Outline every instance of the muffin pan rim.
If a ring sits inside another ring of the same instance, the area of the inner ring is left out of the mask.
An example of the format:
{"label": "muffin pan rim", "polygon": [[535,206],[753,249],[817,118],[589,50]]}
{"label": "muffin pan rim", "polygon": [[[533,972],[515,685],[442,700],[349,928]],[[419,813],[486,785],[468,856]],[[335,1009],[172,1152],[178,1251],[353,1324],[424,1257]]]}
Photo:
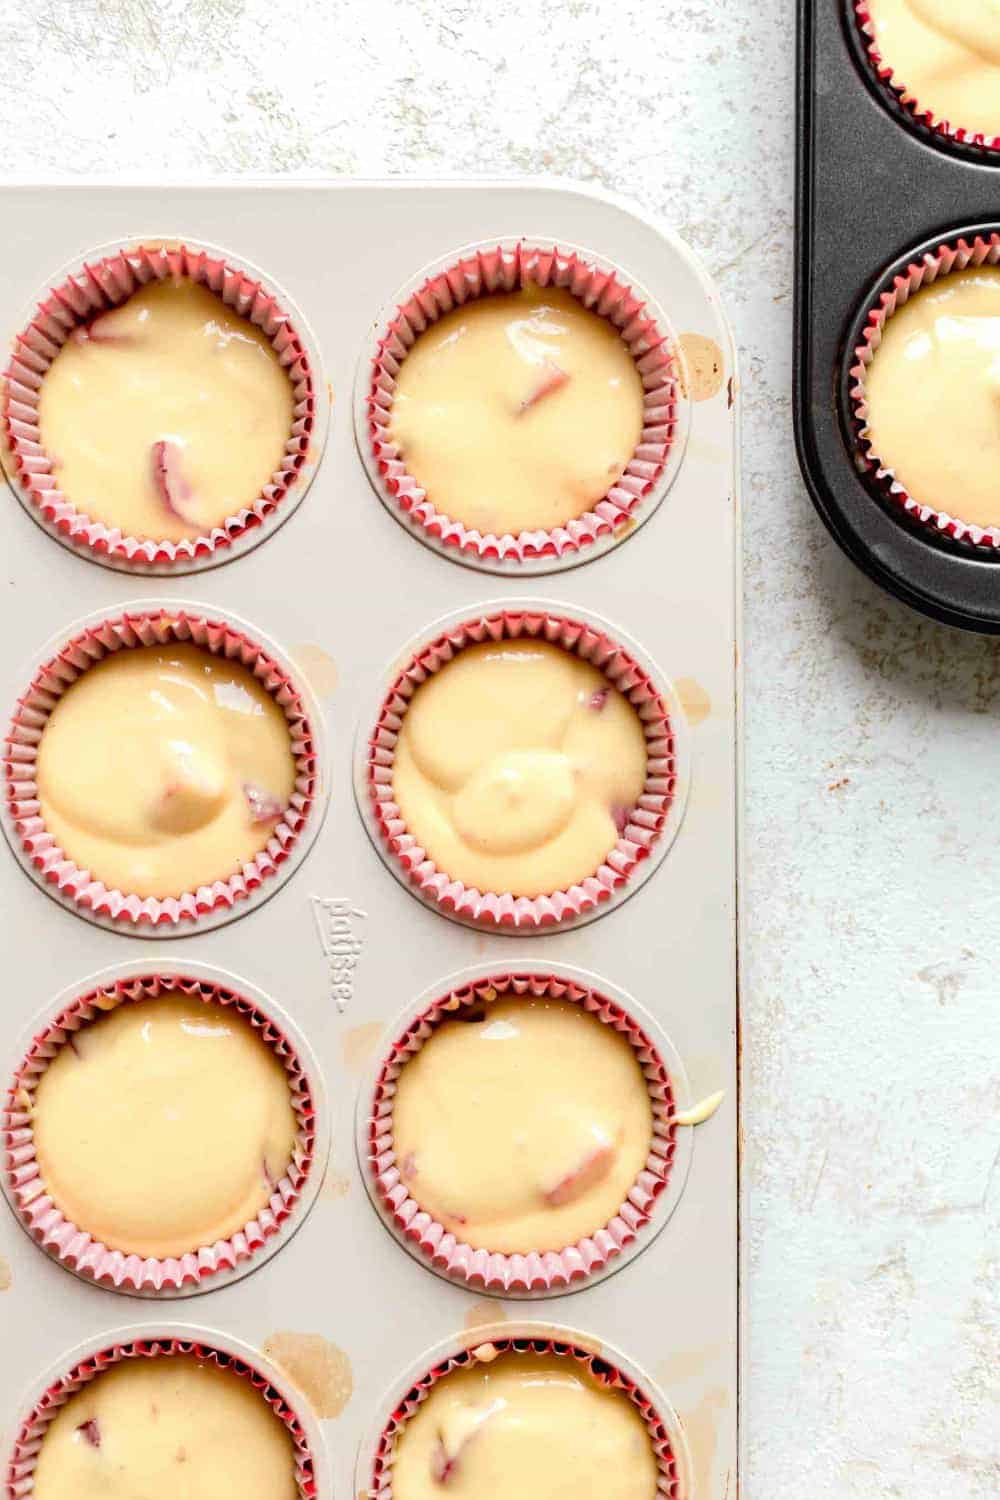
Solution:
{"label": "muffin pan rim", "polygon": [[[526,233],[511,236],[483,237],[457,247],[426,263],[386,299],[368,328],[355,365],[351,400],[355,446],[372,491],[403,530],[441,557],[474,571],[511,579],[566,572],[617,549],[656,514],[672,489],[684,462],[690,432],[692,402],[687,390],[687,367],[680,339],[667,311],[627,267],[585,247],[560,237]],[[516,251],[520,246],[577,256],[601,270],[620,275],[629,288],[639,295],[671,343],[676,369],[673,398],[676,415],[666,460],[650,491],[638,500],[624,523],[607,532],[568,549],[560,555],[522,558],[479,556],[469,549],[448,544],[402,508],[382,483],[368,437],[368,403],[373,369],[386,331],[401,307],[429,281],[480,250]]]}
{"label": "muffin pan rim", "polygon": [[[361,821],[378,856],[400,885],[426,908],[455,923],[477,931],[515,937],[541,937],[580,928],[616,909],[646,884],[664,860],[680,834],[690,794],[694,757],[688,721],[673,683],[644,648],[632,636],[593,610],[542,596],[521,596],[488,600],[441,615],[414,636],[379,673],[379,688],[366,696],[354,735],[353,778],[355,801]],[[399,674],[420,650],[460,625],[503,613],[544,613],[591,626],[622,646],[646,675],[667,708],[672,735],[675,782],[668,813],[649,853],[607,897],[582,911],[547,925],[488,922],[461,914],[414,886],[398,857],[385,844],[368,792],[368,740],[378,723],[381,710]]]}
{"label": "muffin pan rim", "polygon": [[441,978],[408,1003],[388,1024],[356,1093],[354,1116],[354,1142],[356,1162],[371,1206],[392,1238],[416,1263],[448,1283],[483,1296],[527,1302],[563,1297],[601,1283],[639,1257],[671,1220],[682,1199],[691,1173],[694,1151],[694,1127],[678,1126],[667,1184],[656,1197],[647,1218],[624,1247],[608,1257],[602,1266],[565,1284],[533,1288],[497,1287],[458,1276],[436,1263],[397,1223],[374,1180],[369,1161],[369,1128],[372,1104],[388,1051],[435,1002],[452,991],[476,983],[512,977],[565,979],[609,1000],[638,1024],[650,1041],[667,1074],[676,1109],[687,1109],[694,1102],[683,1058],[664,1026],[624,988],[592,971],[574,964],[546,961],[544,956],[505,969],[500,960],[470,964]]}
{"label": "muffin pan rim", "polygon": [[55,632],[18,672],[13,693],[7,701],[12,705],[6,723],[11,724],[27,685],[33,684],[39,671],[65,647],[89,629],[131,616],[141,618],[149,613],[183,614],[228,625],[262,648],[289,679],[305,709],[315,749],[315,785],[310,809],[283,862],[251,891],[228,907],[216,908],[192,918],[154,926],[136,921],[126,922],[81,905],[71,893],[64,893],[35,866],[15,825],[9,798],[5,794],[0,820],[5,839],[20,868],[36,886],[60,906],[93,925],[128,936],[173,940],[222,927],[262,905],[291,879],[312,849],[325,819],[331,795],[330,754],[326,718],[304,672],[275,640],[243,617],[226,608],[163,595],[147,597],[97,609]]}
{"label": "muffin pan rim", "polygon": [[865,29],[866,23],[862,18],[859,6],[867,0],[841,0],[844,7],[844,24],[857,65],[863,72],[872,92],[894,119],[924,143],[954,156],[988,168],[1000,167],[1000,134],[988,138],[981,132],[970,131],[962,125],[938,120],[931,109],[921,105],[915,96],[904,99],[910,88],[903,80],[894,82],[895,74],[887,58],[882,60],[887,74],[880,78],[874,55],[878,45],[873,32],[869,34]]}
{"label": "muffin pan rim", "polygon": [[[373,1484],[376,1463],[387,1427],[408,1393],[445,1361],[491,1343],[536,1340],[558,1343],[607,1363],[624,1374],[647,1399],[665,1427],[678,1469],[677,1500],[711,1500],[694,1492],[691,1454],[678,1412],[657,1381],[615,1345],[565,1323],[523,1319],[491,1322],[439,1340],[406,1366],[383,1391],[359,1445],[355,1469],[355,1491],[359,1497],[382,1494]],[[572,1353],[558,1357],[574,1358]]]}
{"label": "muffin pan rim", "polygon": [[[12,1460],[21,1445],[23,1432],[33,1418],[46,1393],[87,1361],[103,1353],[136,1344],[173,1341],[196,1344],[210,1352],[214,1351],[245,1364],[266,1380],[296,1418],[303,1432],[316,1483],[308,1500],[334,1500],[329,1454],[320,1424],[308,1398],[289,1374],[261,1351],[240,1338],[207,1325],[159,1320],[112,1326],[73,1345],[44,1369],[24,1391],[14,1413],[12,1428],[13,1439],[6,1450],[7,1485],[10,1495],[22,1492],[15,1490],[11,1474]],[[187,1357],[182,1351],[153,1357]],[[308,1498],[297,1483],[301,1500]]]}
{"label": "muffin pan rim", "polygon": [[153,1302],[181,1301],[221,1289],[248,1276],[266,1264],[296,1235],[311,1213],[321,1191],[331,1149],[330,1111],[324,1076],[310,1042],[296,1022],[272,996],[243,977],[218,965],[193,960],[189,962],[152,956],[108,965],[66,986],[32,1015],[14,1045],[2,1059],[3,1099],[9,1098],[9,1087],[40,1033],[47,1031],[74,1002],[91,991],[123,981],[149,978],[201,980],[232,991],[239,998],[247,1000],[286,1036],[308,1082],[314,1113],[314,1142],[310,1167],[288,1218],[254,1250],[232,1267],[214,1270],[202,1280],[177,1287],[137,1287],[99,1282],[35,1237],[16,1203],[5,1162],[0,1170],[0,1190],[11,1213],[36,1250],[82,1282],[122,1296]]}
{"label": "muffin pan rim", "polygon": [[[1000,521],[983,531],[995,533],[979,541],[967,536],[954,536],[949,527],[971,528],[972,524],[936,505],[910,494],[881,462],[871,441],[862,435],[864,425],[858,411],[859,399],[854,395],[860,347],[866,342],[864,335],[885,294],[913,268],[962,242],[969,244],[983,238],[993,238],[998,258],[987,263],[994,269],[1000,268],[1000,217],[994,223],[979,223],[928,238],[911,250],[905,250],[885,268],[860,301],[845,334],[837,381],[840,416],[845,444],[849,446],[862,480],[874,500],[900,522],[949,554],[962,556],[994,566],[1000,563]],[[970,265],[939,273],[932,281],[911,292],[907,301],[946,282],[951,275],[982,268]],[[931,519],[910,514],[904,501],[931,512],[947,525],[943,527]],[[895,314],[888,315],[882,326],[887,327]],[[875,356],[865,369],[869,372]]]}
{"label": "muffin pan rim", "polygon": [[71,277],[83,277],[85,269],[118,253],[134,253],[145,247],[182,248],[223,260],[229,266],[250,276],[286,311],[307,355],[314,387],[314,407],[309,447],[314,456],[308,458],[273,510],[255,524],[247,525],[224,546],[214,545],[205,555],[159,562],[131,560],[77,541],[55,522],[44,516],[29,489],[20,481],[6,443],[6,419],[0,412],[0,474],[25,512],[44,533],[76,557],[110,570],[139,578],[184,577],[210,571],[247,554],[278,531],[304,501],[322,464],[332,422],[330,388],[320,346],[300,307],[280,282],[252,261],[215,242],[193,236],[149,234],[106,240],[74,255],[52,272],[23,305],[11,332],[4,334],[4,361],[0,374],[0,391],[6,391],[8,362],[21,333],[30,326],[40,306]]}

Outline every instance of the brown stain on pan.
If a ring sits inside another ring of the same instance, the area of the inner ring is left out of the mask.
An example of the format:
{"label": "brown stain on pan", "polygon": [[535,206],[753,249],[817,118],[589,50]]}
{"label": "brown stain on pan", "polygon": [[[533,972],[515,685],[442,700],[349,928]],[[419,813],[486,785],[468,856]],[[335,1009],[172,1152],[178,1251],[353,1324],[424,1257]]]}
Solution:
{"label": "brown stain on pan", "polygon": [[507,1313],[501,1304],[490,1299],[481,1299],[471,1305],[465,1315],[464,1320],[465,1329],[471,1331],[507,1320]]}
{"label": "brown stain on pan", "polygon": [[12,1284],[13,1277],[9,1262],[4,1258],[0,1256],[0,1293],[9,1290]]}
{"label": "brown stain on pan", "polygon": [[729,1404],[729,1392],[723,1385],[708,1388],[695,1407],[682,1415],[682,1423],[687,1439],[691,1461],[693,1495],[709,1497],[719,1493],[719,1488],[714,1484],[718,1441],[718,1417]]}
{"label": "brown stain on pan", "polygon": [[336,1201],[346,1196],[350,1188],[350,1180],[348,1176],[338,1174],[329,1168],[324,1177],[320,1190],[320,1198],[326,1201]]}
{"label": "brown stain on pan", "polygon": [[313,691],[321,701],[332,697],[338,683],[339,675],[335,661],[323,648],[314,643],[306,642],[291,647],[290,655],[305,677]]}
{"label": "brown stain on pan", "polygon": [[664,1386],[669,1394],[673,1386],[704,1376],[718,1357],[722,1346],[718,1344],[710,1344],[696,1349],[675,1351],[657,1363],[654,1370],[656,1377]]}
{"label": "brown stain on pan", "polygon": [[282,1331],[270,1335],[262,1344],[262,1352],[289,1375],[305,1394],[319,1418],[337,1418],[353,1395],[353,1375],[350,1359],[343,1350],[319,1334]]}
{"label": "brown stain on pan", "polygon": [[687,720],[691,727],[696,727],[707,719],[713,710],[710,696],[705,688],[693,678],[685,677],[677,680],[674,686]]}
{"label": "brown stain on pan", "polygon": [[383,1022],[375,1021],[348,1029],[343,1035],[341,1041],[341,1054],[345,1067],[353,1073],[360,1073],[373,1053],[384,1029]]}
{"label": "brown stain on pan", "polygon": [[713,339],[697,333],[685,333],[680,336],[678,341],[684,357],[680,380],[683,391],[694,403],[714,398],[722,388],[724,379],[724,361],[721,349]]}

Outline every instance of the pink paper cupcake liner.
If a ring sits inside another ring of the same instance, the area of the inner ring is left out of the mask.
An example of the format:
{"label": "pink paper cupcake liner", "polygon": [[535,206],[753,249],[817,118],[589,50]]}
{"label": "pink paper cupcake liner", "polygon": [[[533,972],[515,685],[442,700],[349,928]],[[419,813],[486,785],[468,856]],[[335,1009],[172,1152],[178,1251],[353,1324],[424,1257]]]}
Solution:
{"label": "pink paper cupcake liner", "polygon": [[[83,913],[130,928],[178,929],[210,914],[233,911],[281,871],[313,816],[318,792],[317,757],[313,730],[300,694],[287,673],[259,644],[228,621],[165,606],[113,615],[81,630],[35,673],[32,683],[18,701],[6,736],[4,756],[7,830],[40,880]],[[163,645],[171,641],[192,643],[224,658],[239,660],[271,694],[286,716],[296,771],[294,791],[264,850],[227,880],[220,880],[175,898],[143,898],[107,887],[76,864],[49,832],[42,817],[35,778],[38,748],[47,719],[60,696],[88,668],[114,651],[147,645]]]}
{"label": "pink paper cupcake liner", "polygon": [[315,1460],[302,1422],[285,1397],[259,1370],[239,1357],[200,1341],[165,1335],[161,1337],[145,1337],[113,1344],[78,1363],[65,1374],[52,1382],[19,1429],[8,1465],[6,1492],[7,1500],[21,1500],[33,1492],[36,1463],[47,1429],[59,1411],[74,1394],[103,1371],[123,1360],[187,1355],[231,1369],[249,1381],[289,1430],[294,1447],[296,1482],[302,1500],[312,1500],[318,1493],[315,1471]]}
{"label": "pink paper cupcake liner", "polygon": [[[473,247],[445,269],[434,273],[398,307],[377,347],[371,369],[366,404],[366,436],[379,486],[398,511],[435,543],[468,561],[517,563],[585,554],[597,541],[618,535],[660,485],[679,438],[679,417],[682,400],[675,340],[662,313],[653,310],[646,293],[637,291],[623,272],[598,263],[585,252],[520,240],[513,244]],[[483,534],[437,511],[432,500],[411,475],[388,431],[399,369],[420,333],[450,311],[479,296],[517,290],[529,284],[567,289],[591,310],[608,319],[619,332],[633,356],[642,379],[644,394],[644,422],[640,440],[622,476],[593,509],[557,528],[502,535]]]}
{"label": "pink paper cupcake liner", "polygon": [[[204,979],[152,973],[145,977],[124,978],[81,995],[34,1038],[9,1087],[2,1119],[6,1178],[12,1202],[24,1226],[41,1247],[78,1274],[123,1291],[171,1294],[184,1288],[207,1287],[217,1275],[247,1265],[278,1233],[298,1207],[304,1185],[314,1165],[316,1110],[309,1082],[294,1048],[275,1022],[237,991]],[[288,1171],[274,1183],[269,1201],[238,1233],[177,1257],[154,1258],[113,1250],[65,1217],[49,1194],[37,1160],[32,1122],[35,1091],[49,1063],[80,1029],[122,1003],[139,1003],[169,992],[179,992],[207,1003],[230,1006],[249,1021],[285,1067],[299,1132]]]}
{"label": "pink paper cupcake liner", "polygon": [[884,465],[874,446],[868,426],[867,373],[881,344],[884,327],[898,309],[905,305],[913,294],[955,271],[1000,263],[1000,234],[993,232],[967,240],[946,241],[908,265],[887,290],[883,290],[868,311],[861,340],[855,348],[849,374],[849,387],[854,433],[862,473],[876,494],[939,535],[995,552],[1000,546],[1000,526],[983,528],[954,516],[942,508],[915,498],[896,477],[893,470]]}
{"label": "pink paper cupcake liner", "polygon": [[[298,315],[289,311],[280,297],[219,251],[153,242],[119,248],[69,275],[39,302],[27,326],[17,335],[6,373],[0,426],[13,482],[48,527],[81,548],[121,565],[158,566],[161,571],[182,571],[232,547],[294,504],[292,492],[304,492],[311,447],[318,436],[316,379],[304,336],[297,328]],[[51,457],[41,443],[39,404],[44,377],[57,354],[72,333],[112,307],[118,306],[147,283],[182,277],[205,285],[265,333],[293,386],[293,419],[282,461],[256,500],[199,537],[177,541],[135,538],[88,517],[61,492]]]}
{"label": "pink paper cupcake liner", "polygon": [[[621,646],[596,626],[548,612],[504,609],[453,627],[418,651],[397,677],[383,704],[367,747],[366,775],[368,795],[379,836],[422,898],[463,919],[492,927],[531,929],[549,927],[591,911],[608,900],[625,885],[662,838],[677,789],[675,733],[667,707],[649,676]],[[647,774],[644,788],[613,849],[594,873],[568,889],[533,898],[494,892],[481,893],[440,870],[408,830],[394,797],[392,784],[395,748],[403,718],[418,687],[467,645],[507,639],[538,639],[561,646],[602,671],[635,708],[646,736]]]}
{"label": "pink paper cupcake liner", "polygon": [[863,48],[872,71],[892,103],[902,108],[915,123],[945,141],[991,153],[1000,151],[1000,137],[987,135],[967,128],[940,117],[913,94],[905,81],[897,78],[891,65],[884,57],[877,39],[875,24],[872,18],[869,0],[854,0],[854,13]]}
{"label": "pink paper cupcake liner", "polygon": [[[367,1132],[368,1152],[367,1167],[380,1198],[398,1228],[436,1269],[459,1281],[501,1293],[554,1291],[574,1285],[605,1267],[648,1226],[656,1203],[669,1182],[676,1148],[675,1103],[670,1076],[662,1058],[634,1018],[600,991],[548,973],[504,972],[477,980],[441,996],[396,1039],[378,1075]],[[442,1021],[499,993],[571,1000],[627,1038],[645,1075],[653,1112],[653,1132],[648,1159],[615,1216],[592,1234],[559,1251],[504,1253],[475,1248],[459,1240],[411,1197],[396,1159],[393,1131],[394,1100],[400,1073]]]}
{"label": "pink paper cupcake liner", "polygon": [[557,1355],[583,1364],[599,1384],[621,1391],[629,1398],[643,1419],[658,1465],[657,1494],[672,1500],[689,1500],[685,1462],[676,1446],[664,1415],[635,1380],[607,1359],[579,1345],[540,1333],[533,1337],[490,1337],[485,1344],[482,1338],[434,1365],[417,1381],[396,1406],[383,1430],[376,1450],[367,1494],[371,1500],[393,1500],[392,1472],[397,1442],[402,1431],[437,1382],[452,1372],[476,1362],[478,1349],[486,1347],[498,1355],[512,1351],[526,1355]]}

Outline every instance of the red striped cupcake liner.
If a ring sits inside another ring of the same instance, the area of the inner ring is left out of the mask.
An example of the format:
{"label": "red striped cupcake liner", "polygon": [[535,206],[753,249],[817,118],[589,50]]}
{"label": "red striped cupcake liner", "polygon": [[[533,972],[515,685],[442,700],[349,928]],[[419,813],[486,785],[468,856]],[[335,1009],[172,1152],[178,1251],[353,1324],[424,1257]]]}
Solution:
{"label": "red striped cupcake liner", "polygon": [[602,1345],[597,1353],[584,1340],[565,1329],[555,1329],[548,1325],[524,1325],[524,1332],[501,1325],[494,1331],[480,1330],[464,1345],[438,1359],[397,1401],[377,1440],[369,1473],[359,1473],[359,1491],[371,1500],[393,1500],[393,1466],[397,1442],[406,1425],[439,1380],[477,1362],[491,1363],[498,1356],[512,1351],[529,1359],[534,1355],[556,1355],[582,1364],[599,1385],[620,1391],[634,1404],[646,1427],[658,1466],[657,1495],[668,1500],[691,1500],[688,1455],[678,1419],[663,1396],[650,1393],[650,1383],[638,1372],[627,1371],[625,1358]]}
{"label": "red striped cupcake liner", "polygon": [[874,75],[883,88],[890,102],[902,109],[914,123],[946,142],[973,148],[988,153],[1000,152],[1000,137],[969,129],[939,116],[917,98],[904,80],[897,78],[890,62],[883,56],[871,10],[869,0],[854,0],[854,14],[863,50]]}
{"label": "red striped cupcake liner", "polygon": [[[378,839],[406,881],[422,899],[459,920],[507,931],[528,931],[549,928],[598,911],[637,877],[645,862],[665,851],[681,808],[678,766],[679,708],[671,707],[652,679],[625,648],[601,627],[557,612],[540,603],[537,608],[505,608],[458,623],[420,648],[397,676],[384,700],[366,746],[365,774],[366,796]],[[418,687],[468,645],[505,640],[533,639],[555,644],[597,667],[633,706],[642,724],[647,748],[647,774],[644,788],[616,843],[598,869],[574,886],[539,897],[516,897],[510,893],[480,892],[439,869],[409,831],[393,794],[394,751],[405,714]]]}
{"label": "red striped cupcake liner", "polygon": [[111,1343],[77,1362],[65,1373],[54,1377],[20,1426],[7,1465],[6,1500],[22,1500],[33,1493],[36,1464],[49,1425],[68,1400],[103,1371],[125,1360],[188,1356],[229,1369],[248,1380],[288,1429],[293,1443],[296,1482],[301,1500],[326,1500],[316,1472],[321,1466],[306,1422],[293,1405],[289,1394],[277,1382],[277,1374],[265,1374],[263,1360],[259,1369],[253,1352],[222,1347],[228,1340],[216,1342],[211,1335],[192,1329],[193,1338],[155,1333]]}
{"label": "red striped cupcake liner", "polygon": [[[377,1076],[367,1124],[367,1170],[370,1182],[407,1246],[438,1271],[469,1286],[507,1295],[529,1293],[550,1295],[576,1287],[607,1267],[647,1229],[671,1178],[677,1148],[676,1105],[670,1073],[662,1056],[633,1015],[599,990],[552,972],[499,972],[447,991],[423,1011],[396,1039]],[[653,1135],[647,1160],[614,1217],[587,1237],[560,1250],[502,1253],[465,1244],[436,1220],[411,1196],[396,1158],[393,1130],[394,1101],[400,1074],[442,1022],[506,993],[532,998],[546,997],[571,1001],[627,1038],[635,1053],[648,1089],[653,1115]]]}
{"label": "red striped cupcake liner", "polygon": [[[138,571],[182,572],[226,558],[255,544],[294,508],[312,480],[325,440],[326,418],[317,353],[299,312],[282,293],[216,247],[152,240],[99,250],[53,285],[35,307],[28,323],[16,337],[5,374],[0,426],[0,442],[9,478],[21,502],[59,539],[111,565]],[[267,336],[293,387],[292,423],[282,460],[256,500],[201,536],[177,541],[135,538],[86,515],[61,492],[51,456],[43,448],[39,423],[39,402],[46,372],[68,338],[98,315],[120,305],[147,283],[182,277],[206,286]]]}
{"label": "red striped cupcake liner", "polygon": [[[365,371],[365,387],[358,411],[358,438],[370,477],[380,497],[428,543],[461,561],[493,569],[507,563],[512,566],[574,564],[628,533],[662,499],[680,464],[686,433],[687,404],[681,387],[678,342],[664,314],[628,275],[587,251],[524,238],[466,247],[426,273],[414,291],[404,291]],[[389,431],[399,369],[420,334],[445,314],[481,296],[518,290],[529,284],[568,290],[583,306],[607,319],[616,328],[634,358],[643,386],[644,417],[641,438],[622,476],[592,509],[558,527],[511,534],[482,533],[438,511],[430,497],[409,472]]]}
{"label": "red striped cupcake liner", "polygon": [[1000,263],[1000,233],[993,232],[967,240],[944,241],[909,264],[877,297],[868,311],[861,339],[854,350],[849,375],[849,395],[854,436],[863,475],[877,495],[941,537],[995,552],[1000,548],[1000,526],[982,527],[953,516],[945,507],[914,497],[885,464],[874,447],[868,424],[867,373],[881,345],[884,327],[911,296],[953,272]]}
{"label": "red striped cupcake liner", "polygon": [[[36,1035],[10,1083],[0,1120],[5,1150],[5,1189],[12,1206],[29,1234],[46,1252],[80,1276],[124,1292],[174,1296],[186,1291],[206,1290],[224,1274],[251,1270],[301,1205],[303,1192],[315,1166],[317,1109],[312,1086],[296,1048],[277,1023],[237,989],[203,978],[155,972],[140,977],[122,978],[84,992]],[[253,1219],[229,1237],[178,1256],[156,1258],[111,1249],[65,1217],[46,1187],[36,1155],[32,1121],[35,1091],[49,1063],[86,1025],[122,1004],[137,1003],[176,991],[209,1005],[230,1006],[247,1021],[283,1064],[299,1129],[288,1171],[272,1185],[271,1196]]]}
{"label": "red striped cupcake liner", "polygon": [[[317,830],[321,814],[320,793],[319,714],[307,703],[303,689],[294,682],[288,668],[233,619],[202,611],[201,605],[143,605],[107,615],[76,629],[39,669],[17,703],[6,735],[3,762],[5,784],[4,830],[20,861],[37,882],[83,916],[127,930],[156,929],[159,936],[172,936],[237,915],[250,901],[269,893]],[[293,793],[264,850],[227,880],[218,880],[174,898],[143,897],[109,888],[75,863],[50,833],[42,816],[35,777],[38,748],[49,714],[66,689],[91,666],[116,651],[170,642],[189,643],[245,666],[269,692],[285,714],[297,773]]]}

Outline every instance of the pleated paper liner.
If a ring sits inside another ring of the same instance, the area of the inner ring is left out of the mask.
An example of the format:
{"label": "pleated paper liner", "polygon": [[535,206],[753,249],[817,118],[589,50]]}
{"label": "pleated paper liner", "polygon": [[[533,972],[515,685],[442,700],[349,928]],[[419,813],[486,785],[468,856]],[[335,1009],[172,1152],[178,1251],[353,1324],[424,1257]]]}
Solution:
{"label": "pleated paper liner", "polygon": [[946,278],[950,273],[1000,263],[1000,234],[992,231],[966,239],[946,240],[910,263],[889,288],[878,293],[867,311],[862,338],[854,349],[849,374],[850,413],[858,465],[870,489],[881,500],[937,539],[961,543],[987,554],[1000,551],[1000,526],[981,527],[953,514],[954,497],[914,497],[877,452],[868,426],[867,375],[880,347],[885,326],[915,293]]}
{"label": "pleated paper liner", "polygon": [[[148,1296],[177,1297],[212,1289],[248,1273],[271,1256],[301,1223],[312,1204],[322,1175],[328,1140],[317,1064],[276,1007],[241,981],[206,966],[144,965],[142,972],[134,965],[98,976],[37,1029],[9,1085],[2,1117],[5,1195],[29,1234],[44,1251],[76,1274],[114,1290]],[[250,1024],[284,1066],[298,1127],[293,1154],[285,1174],[271,1185],[270,1198],[247,1224],[228,1237],[175,1256],[149,1257],[110,1248],[67,1218],[50,1195],[37,1160],[32,1120],[36,1089],[49,1064],[81,1029],[122,1004],[138,1004],[174,991],[212,1006],[230,1008]]]}
{"label": "pleated paper liner", "polygon": [[[86,259],[63,270],[34,306],[11,351],[3,385],[0,450],[9,481],[22,504],[51,535],[86,556],[122,570],[143,573],[184,573],[213,565],[250,549],[277,527],[303,498],[320,462],[327,431],[328,401],[317,349],[300,313],[285,293],[256,270],[215,246],[152,236],[141,241],[97,247]],[[175,541],[134,537],[87,515],[62,493],[52,456],[44,450],[39,423],[39,404],[45,375],[65,341],[97,316],[121,304],[146,284],[178,277],[204,285],[264,333],[291,382],[293,397],[292,423],[281,462],[255,500],[197,537]]]}
{"label": "pleated paper liner", "polygon": [[[680,379],[683,357],[666,315],[628,274],[592,252],[535,237],[477,243],[452,253],[420,274],[382,315],[375,349],[363,356],[356,389],[355,414],[359,448],[373,486],[387,507],[425,542],[452,559],[493,572],[547,572],[582,562],[620,541],[653,513],[674,480],[682,459],[690,410]],[[389,430],[399,369],[420,334],[445,314],[481,296],[512,291],[531,285],[567,289],[586,308],[609,320],[633,355],[643,386],[643,427],[640,440],[622,475],[591,509],[557,527],[510,534],[483,533],[437,510],[433,499],[410,474]]]}
{"label": "pleated paper liner", "polygon": [[[638,648],[599,618],[542,600],[519,600],[490,607],[481,616],[462,611],[415,649],[401,671],[396,671],[363,743],[360,739],[356,780],[359,803],[373,838],[394,874],[423,901],[457,920],[506,932],[534,932],[588,919],[618,902],[646,878],[666,852],[680,822],[688,783],[688,758],[682,711],[672,687],[637,660]],[[504,640],[539,640],[557,645],[602,671],[612,685],[628,699],[640,719],[646,740],[647,772],[644,788],[613,847],[597,870],[566,889],[533,898],[472,889],[439,868],[411,834],[393,797],[394,752],[402,721],[418,687],[467,645]]]}
{"label": "pleated paper liner", "polygon": [[[373,1085],[360,1100],[359,1153],[371,1197],[399,1240],[414,1257],[446,1277],[474,1289],[505,1296],[552,1296],[588,1284],[629,1258],[626,1252],[643,1248],[667,1221],[683,1190],[691,1155],[690,1132],[679,1131],[673,1120],[678,1104],[674,1088],[688,1091],[679,1057],[648,1016],[640,1016],[634,1002],[602,981],[589,982],[584,972],[563,966],[557,970],[491,971],[459,977],[428,1004],[421,1000],[412,1019],[407,1015],[393,1030],[394,1040],[380,1063]],[[487,1003],[500,994],[571,1001],[629,1040],[648,1089],[653,1118],[652,1140],[646,1162],[614,1216],[577,1242],[557,1250],[503,1253],[470,1246],[441,1224],[411,1196],[397,1161],[393,1133],[394,1100],[400,1075],[441,1023]]]}
{"label": "pleated paper liner", "polygon": [[393,1465],[397,1442],[406,1425],[437,1382],[454,1371],[513,1351],[529,1360],[533,1355],[555,1355],[583,1366],[598,1383],[624,1393],[643,1419],[657,1463],[657,1495],[665,1500],[692,1500],[689,1456],[680,1423],[668,1400],[649,1379],[618,1351],[567,1328],[537,1323],[514,1324],[502,1323],[466,1335],[429,1352],[424,1363],[388,1394],[383,1406],[381,1426],[360,1452],[357,1476],[358,1500],[393,1500]]}
{"label": "pleated paper liner", "polygon": [[[852,0],[855,22],[863,54],[888,103],[911,123],[943,144],[969,148],[994,160],[1000,160],[1000,136],[992,135],[942,117],[917,96],[904,78],[898,77],[889,59],[885,57],[878,39],[869,0]],[[953,0],[958,9],[963,0]]]}
{"label": "pleated paper liner", "polygon": [[187,1355],[229,1369],[248,1380],[290,1433],[294,1452],[296,1486],[301,1500],[332,1500],[326,1458],[318,1428],[304,1397],[269,1361],[238,1341],[204,1329],[183,1325],[161,1328],[157,1326],[120,1329],[66,1356],[61,1368],[51,1373],[19,1426],[7,1463],[7,1500],[22,1500],[33,1492],[37,1458],[48,1427],[63,1406],[79,1390],[104,1371],[124,1361]]}
{"label": "pleated paper liner", "polygon": [[[40,886],[82,916],[123,931],[155,931],[159,937],[176,936],[227,922],[274,891],[303,857],[318,830],[325,807],[324,737],[321,715],[308,688],[276,647],[235,617],[197,604],[140,602],[126,609],[102,613],[76,625],[49,647],[13,711],[4,746],[5,806],[3,828],[20,863]],[[194,644],[220,657],[240,662],[268,691],[285,714],[296,771],[294,790],[264,849],[229,878],[198,887],[177,897],[148,898],[109,888],[76,863],[57,843],[42,818],[35,777],[38,746],[49,714],[65,690],[94,663],[117,651],[173,642]]]}

